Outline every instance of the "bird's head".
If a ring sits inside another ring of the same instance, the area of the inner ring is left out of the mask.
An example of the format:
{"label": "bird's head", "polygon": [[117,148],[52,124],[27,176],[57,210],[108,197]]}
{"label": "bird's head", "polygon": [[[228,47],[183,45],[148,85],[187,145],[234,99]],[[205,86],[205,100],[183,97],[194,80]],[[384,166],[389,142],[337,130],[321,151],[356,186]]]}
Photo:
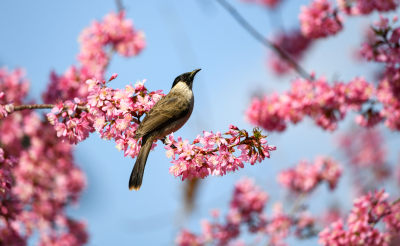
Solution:
{"label": "bird's head", "polygon": [[183,82],[187,84],[191,90],[192,88],[192,84],[195,76],[197,72],[198,72],[202,69],[196,69],[190,72],[184,73],[180,75],[177,77],[176,78],[173,83],[172,88],[179,82]]}

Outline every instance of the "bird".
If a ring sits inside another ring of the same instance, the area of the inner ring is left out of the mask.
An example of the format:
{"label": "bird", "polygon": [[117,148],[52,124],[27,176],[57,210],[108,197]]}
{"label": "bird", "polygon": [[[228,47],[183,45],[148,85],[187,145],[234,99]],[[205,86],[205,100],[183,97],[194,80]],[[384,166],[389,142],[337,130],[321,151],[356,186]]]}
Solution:
{"label": "bird", "polygon": [[192,71],[184,73],[176,77],[173,83],[170,91],[167,95],[160,99],[146,115],[137,128],[134,138],[138,139],[142,138],[141,143],[141,147],[131,174],[129,181],[129,189],[139,190],[141,186],[146,162],[153,142],[159,139],[163,140],[167,135],[180,129],[188,120],[193,110],[194,102],[194,96],[192,90],[193,81],[195,76],[201,69],[196,69]]}

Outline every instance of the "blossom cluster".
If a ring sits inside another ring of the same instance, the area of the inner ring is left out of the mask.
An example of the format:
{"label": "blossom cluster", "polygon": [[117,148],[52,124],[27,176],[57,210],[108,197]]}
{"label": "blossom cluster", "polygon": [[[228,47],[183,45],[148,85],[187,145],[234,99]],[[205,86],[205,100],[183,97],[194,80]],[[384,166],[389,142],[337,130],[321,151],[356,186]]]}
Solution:
{"label": "blossom cluster", "polygon": [[[10,159],[5,156],[4,150],[0,147],[0,201],[6,201],[10,198],[14,196],[11,191],[11,189],[14,184],[14,182],[12,174],[12,169],[13,167],[16,163],[15,159]],[[4,203],[0,204],[0,216],[5,217],[10,217],[10,218],[14,217],[14,216],[13,212],[16,210],[10,210],[8,206]]]}
{"label": "blossom cluster", "polygon": [[246,113],[248,120],[252,123],[270,131],[285,131],[288,122],[297,123],[301,121],[305,116],[311,117],[317,125],[326,130],[332,131],[336,129],[339,121],[343,119],[349,110],[361,110],[363,105],[373,96],[375,91],[374,87],[362,78],[356,78],[346,84],[341,82],[338,82],[330,86],[324,77],[312,81],[299,78],[292,83],[289,91],[281,95],[273,94],[269,96],[265,96],[261,99],[257,98],[253,99]]}
{"label": "blossom cluster", "polygon": [[272,216],[268,217],[263,211],[268,199],[268,194],[260,189],[260,187],[256,186],[252,180],[247,178],[238,181],[235,186],[230,204],[229,210],[224,221],[221,219],[218,211],[213,212],[214,221],[203,220],[202,225],[202,233],[197,235],[185,229],[180,232],[176,239],[176,244],[181,246],[196,245],[230,245],[239,236],[244,225],[248,227],[249,232],[255,234],[262,235],[269,238],[269,245],[286,245],[283,240],[290,236],[290,232],[294,229],[295,235],[299,237],[306,236],[308,231],[313,229],[315,221],[312,217],[305,213],[296,216],[285,214],[280,206],[277,206]]}
{"label": "blossom cluster", "polygon": [[226,218],[222,219],[218,210],[212,211],[213,220],[203,220],[201,234],[196,234],[184,229],[176,236],[176,244],[181,246],[198,245],[236,245],[236,240],[242,233],[245,225],[248,229],[249,233],[258,236],[258,240],[264,241],[263,237],[268,238],[268,245],[286,245],[284,240],[293,234],[298,238],[306,238],[318,235],[320,245],[336,245],[341,246],[356,245],[388,246],[395,241],[400,229],[400,199],[389,203],[389,195],[383,190],[368,193],[354,200],[353,208],[345,219],[346,223],[337,215],[337,211],[330,213],[330,224],[317,234],[316,227],[317,220],[304,211],[300,212],[294,210],[288,214],[284,213],[281,204],[276,204],[273,209],[273,214],[269,216],[263,212],[269,199],[267,193],[263,191],[249,179],[242,179],[236,183]]}
{"label": "blossom cluster", "polygon": [[[250,162],[252,165],[265,159],[270,157],[270,151],[276,150],[276,146],[269,146],[266,139],[256,127],[253,131],[253,135],[251,135],[245,130],[240,130],[235,126],[231,125],[228,132],[222,134],[219,132],[203,132],[203,136],[198,135],[191,144],[186,140],[183,141],[179,136],[176,141],[172,133],[166,140],[166,144],[167,156],[173,159],[171,162],[174,166],[170,167],[170,173],[177,177],[180,176],[182,180],[186,179],[201,178],[211,175],[224,175],[228,172],[234,171],[244,167],[244,162]],[[237,155],[233,154],[237,151]]]}
{"label": "blossom cluster", "polygon": [[101,22],[94,21],[91,26],[83,30],[79,38],[81,45],[81,49],[78,58],[82,65],[90,70],[96,78],[101,78],[105,68],[108,64],[110,59],[110,54],[107,54],[106,48],[110,45],[109,49],[116,52],[121,55],[128,57],[137,55],[145,46],[144,33],[140,31],[136,31],[131,20],[125,19],[125,12],[122,11],[118,13],[111,13],[105,16],[103,21]]}
{"label": "blossom cluster", "polygon": [[72,66],[67,69],[64,74],[58,75],[54,72],[51,73],[50,80],[47,90],[43,95],[44,102],[49,103],[54,103],[59,101],[74,100],[75,97],[82,99],[87,97],[88,93],[87,85],[85,83],[86,80],[94,78],[102,80],[106,69],[112,57],[114,51],[123,56],[134,56],[140,53],[145,46],[145,41],[143,32],[135,30],[132,21],[125,18],[125,13],[123,11],[118,13],[111,13],[105,16],[103,20],[93,22],[92,25],[83,30],[79,37],[80,49],[78,56],[81,66]]}
{"label": "blossom cluster", "polygon": [[82,245],[87,242],[88,237],[84,223],[75,220],[66,215],[65,208],[70,204],[77,201],[82,190],[85,186],[85,179],[83,174],[74,162],[72,153],[73,148],[65,139],[75,143],[86,138],[90,132],[94,130],[93,117],[86,105],[89,94],[89,86],[84,82],[93,77],[102,79],[111,58],[112,53],[116,52],[124,56],[130,56],[137,55],[145,46],[143,33],[134,29],[131,21],[125,19],[124,12],[116,14],[112,13],[106,16],[103,21],[94,23],[82,32],[80,39],[81,46],[78,58],[81,66],[71,66],[63,75],[58,75],[53,71],[50,76],[50,83],[46,91],[43,95],[43,101],[56,104],[49,116],[49,120],[54,124],[55,128],[33,111],[23,111],[13,112],[14,106],[23,104],[28,88],[28,81],[24,78],[21,70],[8,71],[4,68],[0,68],[0,144],[1,148],[0,169],[1,182],[0,187],[1,200],[0,223],[0,245],[24,245],[35,234],[39,245]]}
{"label": "blossom cluster", "polygon": [[[65,208],[70,204],[77,201],[82,190],[85,186],[85,177],[81,171],[74,162],[72,153],[73,147],[57,138],[53,126],[42,120],[35,111],[16,111],[0,120],[0,198],[1,202],[0,209],[0,245],[26,245],[27,241],[34,235],[38,240],[39,245],[52,245],[56,243],[62,245],[81,245],[87,242],[87,232],[83,223],[75,220],[66,215]],[[0,104],[7,105],[24,103],[28,82],[24,77],[20,70],[9,71],[0,68],[0,93],[3,93]]]}
{"label": "blossom cluster", "polygon": [[378,114],[376,110],[371,112],[371,118],[378,122],[380,116],[385,118],[385,125],[392,130],[400,130],[400,71],[399,67],[400,63],[400,27],[396,26],[397,17],[393,18],[391,23],[388,18],[381,17],[371,28],[367,35],[366,39],[362,45],[360,51],[361,56],[367,60],[382,63],[385,65],[377,89],[377,100],[382,103],[383,107]]}
{"label": "blossom cluster", "polygon": [[399,41],[400,43],[400,27],[394,25],[398,22],[398,18],[396,15],[391,21],[387,18],[381,16],[379,20],[374,23],[370,28],[366,34],[365,39],[359,51],[362,57],[369,61],[373,61],[378,62],[385,63],[392,67],[396,64],[400,63],[400,59],[398,55],[400,52]]}
{"label": "blossom cluster", "polygon": [[82,141],[88,137],[90,132],[94,131],[92,124],[93,120],[91,115],[85,111],[85,107],[78,98],[75,98],[74,102],[68,100],[64,102],[59,102],[52,108],[51,112],[47,114],[47,118],[52,126],[53,124],[57,133],[57,137],[58,137],[71,143],[76,144]]}
{"label": "blossom cluster", "polygon": [[123,150],[125,156],[136,157],[139,151],[140,146],[135,138],[135,134],[140,122],[140,118],[152,108],[164,95],[160,90],[151,92],[148,91],[143,82],[137,82],[134,86],[128,85],[123,90],[119,89],[113,89],[106,86],[104,81],[92,80],[87,80],[90,90],[87,103],[88,111],[93,116],[93,126],[103,139],[114,139],[119,150]]}
{"label": "blossom cluster", "polygon": [[28,80],[24,76],[26,75],[22,69],[17,69],[10,71],[6,68],[2,67],[4,68],[0,68],[0,104],[15,103],[20,103],[22,99],[27,95],[29,88],[29,84]]}
{"label": "blossom cluster", "polygon": [[215,245],[226,245],[231,241],[240,235],[241,224],[249,226],[249,230],[256,231],[260,229],[261,225],[264,225],[264,219],[261,215],[265,205],[268,200],[268,194],[255,185],[251,179],[242,179],[236,183],[233,193],[229,211],[226,217],[226,223],[218,223],[217,218],[220,216],[218,211],[213,211],[213,216],[216,220],[215,222],[203,221],[202,225],[203,231],[201,235],[196,235],[186,230],[182,230],[176,238],[176,244],[181,246],[194,245],[207,245],[208,243],[215,242]]}
{"label": "blossom cluster", "polygon": [[340,135],[338,146],[341,151],[344,155],[346,162],[350,168],[351,166],[353,187],[356,194],[363,194],[372,189],[381,186],[383,182],[389,179],[392,174],[392,167],[388,163],[387,154],[388,156],[387,146],[386,146],[382,135],[378,128],[369,128],[367,129],[353,129]]}
{"label": "blossom cluster", "polygon": [[278,176],[278,180],[283,186],[287,188],[291,191],[297,193],[309,193],[315,189],[318,185],[323,182],[327,182],[331,190],[335,188],[337,184],[342,172],[342,168],[333,160],[329,158],[325,157],[319,157],[312,163],[305,161],[301,161],[296,167],[285,170],[281,172]]}
{"label": "blossom cluster", "polygon": [[[319,242],[323,245],[338,245],[338,246],[353,245],[388,246],[391,241],[391,237],[397,234],[400,228],[400,205],[398,201],[391,203],[388,200],[389,195],[381,189],[381,191],[371,192],[368,194],[354,200],[353,208],[347,218],[347,229],[342,219],[340,219],[332,223],[330,227],[325,228],[319,235]],[[382,221],[386,228],[379,227],[378,224]]]}
{"label": "blossom cluster", "polygon": [[[90,133],[96,130],[103,139],[114,139],[117,144],[117,148],[124,151],[125,156],[129,155],[134,158],[138,154],[139,146],[136,139],[134,138],[136,129],[139,125],[141,117],[152,108],[155,104],[163,95],[160,91],[148,92],[143,82],[137,82],[134,86],[128,85],[123,89],[114,89],[107,86],[107,82],[93,79],[85,81],[88,88],[88,96],[83,102],[77,98],[72,101],[61,102],[55,105],[51,112],[47,114],[48,121],[54,126],[57,132],[57,136],[66,139],[75,144],[87,138]],[[115,73],[108,81],[109,82],[117,77]]]}
{"label": "blossom cluster", "polygon": [[386,164],[387,151],[386,147],[383,141],[383,137],[380,132],[377,128],[371,128],[367,129],[353,129],[341,135],[339,139],[338,145],[344,153],[346,158],[351,165],[357,167],[364,168],[382,166]]}
{"label": "blossom cluster", "polygon": [[314,39],[327,37],[335,34],[342,30],[342,19],[337,12],[337,11],[328,0],[313,0],[310,6],[304,6],[301,8],[301,12],[299,16],[301,26],[301,30],[304,36],[310,38]]}
{"label": "blossom cluster", "polygon": [[387,68],[383,77],[378,86],[377,98],[383,105],[383,109],[379,112],[380,116],[385,118],[385,124],[389,129],[396,130],[400,130],[400,68]]}
{"label": "blossom cluster", "polygon": [[4,68],[0,68],[0,119],[5,118],[12,110],[12,103],[20,103],[22,98],[26,97],[29,87],[29,83],[24,77],[24,71],[20,69],[16,69],[12,71],[8,71],[8,69],[3,67]]}
{"label": "blossom cluster", "polygon": [[242,0],[243,2],[254,3],[266,6],[270,8],[274,8],[278,6],[282,1],[283,0]]}
{"label": "blossom cluster", "polygon": [[[36,115],[31,117],[25,117],[25,124],[30,124],[30,127],[36,127],[37,130],[30,135],[28,140],[31,145],[26,151],[21,151],[18,164],[14,170],[14,178],[17,181],[13,189],[24,209],[15,219],[13,223],[18,230],[19,234],[23,233],[23,227],[30,228],[26,233],[26,237],[32,235],[32,229],[37,228],[41,234],[41,240],[46,240],[49,231],[56,236],[59,230],[71,229],[62,224],[53,224],[55,220],[63,219],[73,221],[64,214],[65,206],[71,202],[77,201],[80,193],[85,186],[85,179],[81,170],[73,163],[72,148],[69,144],[60,142],[54,135],[54,131],[52,127],[46,123],[40,123]],[[69,234],[68,237],[76,238],[76,240],[82,240],[78,245],[85,243],[88,237],[78,239],[77,235]],[[83,226],[78,234],[86,234]],[[57,239],[63,241],[62,237]]]}
{"label": "blossom cluster", "polygon": [[373,11],[376,10],[381,12],[385,12],[393,10],[395,10],[399,4],[399,0],[337,0],[340,9],[347,14],[352,15],[364,15],[369,14]]}
{"label": "blossom cluster", "polygon": [[[113,89],[107,86],[105,81],[93,80],[88,80],[88,95],[86,104],[82,104],[78,99],[57,104],[47,116],[50,123],[55,126],[57,136],[68,139],[70,143],[77,143],[85,139],[89,134],[95,130],[100,133],[102,138],[115,140],[118,149],[123,150],[125,156],[137,157],[141,145],[135,137],[135,132],[139,125],[141,117],[150,110],[163,95],[161,91],[148,92],[143,82],[138,82],[133,86],[129,85],[122,89]],[[254,129],[251,137],[246,130],[241,130],[231,125],[229,131],[224,134],[209,132],[204,132],[203,136],[198,135],[192,144],[179,138],[175,140],[173,134],[166,139],[167,156],[173,158],[170,172],[175,176],[179,176],[183,179],[203,178],[209,175],[223,175],[227,173],[244,167],[244,162],[256,163],[270,157],[270,152],[277,147],[268,145],[265,138],[258,129]],[[115,74],[109,81],[116,78]],[[236,157],[235,153],[240,152]]]}
{"label": "blossom cluster", "polygon": [[[311,39],[306,37],[298,30],[295,30],[287,32],[282,32],[274,36],[273,42],[282,49],[295,60],[298,61],[301,59],[305,51],[310,47],[311,43]],[[268,64],[276,74],[281,75],[286,73],[290,71],[292,67],[288,62],[276,53],[270,53],[270,57],[268,59]]]}
{"label": "blossom cluster", "polygon": [[84,82],[88,79],[93,78],[93,73],[85,67],[78,67],[72,64],[63,74],[59,75],[53,70],[50,74],[50,81],[47,86],[47,90],[42,94],[43,101],[46,103],[53,103],[61,101],[72,100],[75,98],[85,98],[88,93],[87,87]]}

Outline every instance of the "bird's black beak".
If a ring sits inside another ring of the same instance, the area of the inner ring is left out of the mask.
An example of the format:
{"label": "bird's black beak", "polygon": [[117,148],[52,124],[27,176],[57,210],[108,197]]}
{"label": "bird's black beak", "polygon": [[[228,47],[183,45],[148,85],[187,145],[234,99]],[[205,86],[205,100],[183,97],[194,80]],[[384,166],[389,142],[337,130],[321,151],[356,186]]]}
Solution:
{"label": "bird's black beak", "polygon": [[201,69],[196,69],[192,71],[190,75],[190,79],[191,77],[192,81],[195,76]]}

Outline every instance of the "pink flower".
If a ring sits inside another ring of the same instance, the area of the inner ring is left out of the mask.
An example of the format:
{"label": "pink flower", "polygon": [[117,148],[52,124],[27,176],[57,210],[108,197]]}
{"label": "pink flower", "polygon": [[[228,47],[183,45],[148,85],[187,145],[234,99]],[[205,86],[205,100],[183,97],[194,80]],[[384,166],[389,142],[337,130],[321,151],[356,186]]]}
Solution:
{"label": "pink flower", "polygon": [[218,214],[214,216],[212,221],[202,220],[202,230],[200,234],[194,234],[184,229],[177,235],[176,242],[180,245],[236,245],[236,240],[243,232],[244,226],[248,227],[249,234],[256,234],[261,241],[264,242],[264,237],[268,239],[270,245],[286,245],[284,240],[289,237],[292,231],[298,238],[306,237],[315,232],[314,223],[315,225],[315,219],[305,212],[301,213],[297,216],[293,215],[285,214],[280,207],[274,210],[274,214],[270,217],[266,216],[263,211],[268,201],[268,194],[255,185],[251,179],[245,178],[238,181],[235,186],[227,215],[223,219]]}
{"label": "pink flower", "polygon": [[112,74],[113,75],[109,78],[108,82],[109,82],[117,78],[118,75],[119,74],[116,73]]}
{"label": "pink flower", "polygon": [[91,26],[84,30],[82,32],[79,38],[81,45],[81,51],[78,57],[83,66],[87,67],[97,78],[101,78],[110,59],[109,54],[106,53],[106,48],[109,44],[113,50],[124,56],[131,56],[136,55],[145,47],[144,36],[142,32],[134,30],[132,22],[125,19],[125,14],[123,11],[117,14],[111,13],[103,18],[105,19],[101,22],[94,22]]}
{"label": "pink flower", "polygon": [[[2,201],[6,201],[9,197],[13,197],[12,192],[11,194],[11,189],[14,184],[14,182],[12,174],[12,169],[15,164],[16,164],[16,160],[6,158],[4,151],[1,147],[0,150],[0,200]],[[0,214],[5,214],[3,213],[7,210],[8,211],[7,207],[3,205],[4,206],[0,206]]]}
{"label": "pink flower", "polygon": [[5,118],[8,114],[8,112],[6,110],[4,105],[0,105],[0,119]]}
{"label": "pink flower", "polygon": [[251,218],[251,214],[255,212],[260,213],[263,211],[265,203],[268,201],[268,197],[267,193],[263,192],[259,187],[255,186],[254,182],[250,179],[243,179],[235,185],[235,189],[233,194],[233,198],[230,203],[230,209],[240,211],[241,215],[241,219],[244,221],[249,221]]}
{"label": "pink flower", "polygon": [[[0,68],[0,106],[1,104],[4,110],[4,106],[9,103],[20,104],[26,96],[28,92],[29,86],[29,82],[25,77],[24,79],[25,73],[22,69],[16,69],[12,71],[9,71],[5,68]],[[3,112],[4,115],[4,111],[1,112]]]}
{"label": "pink flower", "polygon": [[329,189],[334,189],[341,175],[342,171],[340,166],[330,158],[325,158],[321,157],[316,159],[314,164],[310,164],[305,161],[300,162],[295,168],[291,168],[280,173],[278,177],[278,181],[284,186],[289,189],[293,192],[300,193],[308,193],[315,189],[317,185],[325,181],[329,184]]}
{"label": "pink flower", "polygon": [[339,146],[344,152],[350,164],[356,166],[365,168],[375,166],[373,167],[383,166],[386,162],[387,151],[386,147],[383,142],[383,137],[378,129],[374,128],[369,129],[364,129],[352,130],[347,133],[342,135],[339,140]]}
{"label": "pink flower", "polygon": [[283,0],[241,0],[244,2],[250,3],[254,3],[266,6],[270,8],[274,8],[279,5],[282,1]]}
{"label": "pink flower", "polygon": [[[295,60],[297,61],[301,60],[302,56],[312,43],[311,39],[304,37],[302,33],[298,30],[294,30],[292,31],[279,33],[273,38],[273,42],[285,51],[289,55]],[[289,72],[292,68],[290,64],[287,61],[277,54],[271,51],[268,60],[268,64],[276,74],[281,75]]]}
{"label": "pink flower", "polygon": [[383,108],[380,112],[381,117],[385,118],[385,124],[389,129],[396,130],[400,130],[400,82],[399,84],[400,78],[400,73],[399,69],[393,68],[387,68],[383,77],[377,89],[377,95],[379,102],[383,103]]}
{"label": "pink flower", "polygon": [[349,108],[356,110],[360,110],[363,104],[369,100],[371,98],[372,98],[375,93],[375,88],[363,78],[359,77],[356,77],[344,86],[344,92],[346,103],[347,103]]}
{"label": "pink flower", "polygon": [[370,60],[387,64],[389,69],[395,67],[400,61],[399,57],[400,51],[398,45],[400,34],[400,28],[395,26],[397,19],[393,18],[392,22],[387,18],[381,16],[379,20],[369,29],[365,36],[365,40],[360,49],[359,54],[367,60],[371,61]]}
{"label": "pink flower", "polygon": [[211,243],[215,243],[215,245],[229,245],[239,236],[241,229],[241,225],[248,225],[250,231],[254,232],[262,229],[264,225],[265,220],[262,216],[262,211],[268,199],[268,195],[264,192],[249,179],[242,179],[236,183],[234,190],[232,199],[230,203],[230,208],[226,217],[226,221],[219,223],[219,218],[214,218],[216,222],[202,221],[202,232],[200,235],[196,235],[186,230],[182,230],[177,236],[176,241],[178,245],[203,245]]}
{"label": "pink flower", "polygon": [[347,219],[347,229],[346,229],[342,220],[339,220],[331,224],[331,226],[326,228],[321,232],[319,234],[319,242],[323,245],[365,245],[388,246],[391,238],[389,231],[383,229],[379,229],[375,225],[381,221],[382,221],[387,225],[390,230],[398,231],[397,227],[399,220],[397,203],[393,204],[388,203],[388,194],[383,191],[373,192],[354,200],[354,205]]}
{"label": "pink flower", "polygon": [[[316,124],[326,130],[332,131],[337,129],[339,121],[344,119],[348,111],[353,110],[361,112],[356,118],[356,122],[365,127],[371,127],[384,120],[387,125],[391,128],[397,128],[397,119],[400,115],[400,103],[396,103],[397,99],[393,98],[392,93],[397,93],[400,89],[383,81],[377,89],[363,78],[357,77],[346,84],[341,82],[337,82],[332,85],[328,84],[325,78],[316,79],[312,81],[301,79],[296,79],[292,84],[290,90],[280,95],[274,93],[261,99],[259,98],[254,98],[246,112],[247,119],[252,123],[270,131],[284,131],[289,122],[296,124],[306,116],[312,118]],[[374,106],[376,97],[382,101],[384,109],[380,111]],[[395,81],[391,80],[393,84],[396,85]]]}
{"label": "pink flower", "polygon": [[[85,186],[85,179],[83,174],[73,161],[72,146],[55,137],[56,133],[54,128],[33,111],[16,111],[1,120],[0,129],[0,141],[3,145],[0,149],[0,215],[1,219],[0,238],[1,243],[7,245],[25,245],[34,233],[40,242],[45,242],[51,236],[54,242],[76,243],[74,245],[81,245],[87,241],[87,235],[83,226],[79,233],[67,224],[54,223],[62,216],[73,224],[82,224],[64,216],[66,207],[73,202],[77,201],[82,190]],[[5,92],[0,97],[0,103],[8,105],[12,101],[18,105],[23,103],[28,85],[20,70],[9,72],[4,69],[0,69],[0,89]],[[50,115],[54,123],[58,122],[57,114],[67,117],[75,112],[78,100],[64,104],[57,104]],[[69,124],[66,120],[64,125],[65,129],[72,124],[77,129],[76,134],[82,136],[81,130],[85,127],[71,119]],[[52,233],[56,231],[59,232],[63,231],[63,235]],[[63,238],[70,238],[64,242]]]}
{"label": "pink flower", "polygon": [[350,1],[346,0],[337,0],[339,7],[345,12],[350,15],[362,15],[369,14],[373,11],[375,10],[379,11],[384,12],[396,9],[399,3],[399,1],[395,0],[354,0]]}
{"label": "pink flower", "polygon": [[369,129],[353,129],[347,133],[342,135],[339,140],[339,146],[352,170],[352,175],[356,190],[359,194],[363,194],[370,189],[379,185],[389,177],[390,177],[392,168],[387,162],[387,147],[383,141],[383,137],[377,128],[371,128]]}
{"label": "pink flower", "polygon": [[303,6],[300,13],[299,17],[301,24],[301,30],[304,36],[310,38],[321,38],[336,34],[338,32],[342,29],[342,19],[333,8],[328,0],[314,0],[309,7]]}
{"label": "pink flower", "polygon": [[186,230],[182,230],[178,235],[175,240],[175,243],[180,246],[198,246],[205,245],[205,242],[203,242],[204,240],[192,233]]}
{"label": "pink flower", "polygon": [[[23,104],[28,88],[28,83],[20,69],[9,71],[0,67],[0,144],[0,218],[0,242],[5,245],[25,245],[33,234],[40,245],[84,245],[87,241],[88,237],[84,223],[65,217],[65,208],[70,204],[77,201],[86,183],[82,172],[75,165],[72,154],[72,146],[61,139],[74,143],[84,140],[94,129],[93,124],[99,130],[105,128],[112,132],[102,131],[103,136],[111,136],[118,139],[128,138],[126,144],[132,147],[129,153],[134,156],[139,149],[132,140],[136,126],[132,126],[129,108],[135,102],[127,103],[128,95],[112,100],[112,89],[102,90],[105,83],[99,83],[95,80],[84,82],[90,78],[102,78],[111,57],[105,52],[109,48],[125,56],[137,55],[144,47],[144,35],[134,30],[132,23],[124,18],[124,13],[108,15],[102,22],[94,24],[81,34],[81,50],[78,56],[82,66],[71,66],[63,75],[51,74],[49,87],[43,98],[45,102],[56,105],[48,115],[49,122],[55,126],[42,121],[39,115],[32,111],[14,112],[14,105]],[[119,120],[117,124],[109,124],[107,115]],[[111,101],[118,103],[122,102],[123,107],[108,105]],[[156,93],[150,93],[151,102],[157,99]],[[131,87],[127,94],[133,94]],[[115,73],[110,79],[116,79]],[[136,114],[138,118],[144,113]],[[142,93],[144,88],[138,88]],[[103,112],[102,107],[107,108]]]}
{"label": "pink flower", "polygon": [[[81,66],[72,66],[62,75],[58,75],[53,71],[50,76],[50,84],[47,91],[43,94],[43,98],[46,103],[53,103],[57,101],[61,101],[72,100],[74,97],[83,98],[87,97],[88,91],[88,86],[84,83],[89,79],[96,78],[102,80],[106,69],[110,61],[112,55],[109,50],[117,52],[121,55],[128,57],[138,55],[145,46],[145,41],[143,32],[135,30],[131,21],[125,18],[125,12],[111,13],[105,16],[101,22],[96,21],[90,26],[83,30],[79,37],[80,47],[80,52],[78,56]],[[116,74],[112,74],[110,81],[116,78]]]}
{"label": "pink flower", "polygon": [[[253,164],[260,162],[264,159],[270,157],[270,151],[276,150],[276,146],[269,146],[261,132],[256,129],[253,130],[254,136],[249,136],[246,130],[240,130],[236,127],[230,125],[230,130],[224,134],[209,132],[204,132],[202,136],[198,135],[191,145],[187,140],[184,141],[180,138],[175,140],[172,133],[168,138],[165,148],[167,151],[167,156],[173,159],[171,162],[174,166],[170,167],[170,173],[176,176],[181,176],[182,180],[196,178],[203,178],[210,175],[224,175],[228,172],[234,171],[244,167],[244,162],[249,162]],[[234,155],[237,150],[240,150],[240,154]]]}

